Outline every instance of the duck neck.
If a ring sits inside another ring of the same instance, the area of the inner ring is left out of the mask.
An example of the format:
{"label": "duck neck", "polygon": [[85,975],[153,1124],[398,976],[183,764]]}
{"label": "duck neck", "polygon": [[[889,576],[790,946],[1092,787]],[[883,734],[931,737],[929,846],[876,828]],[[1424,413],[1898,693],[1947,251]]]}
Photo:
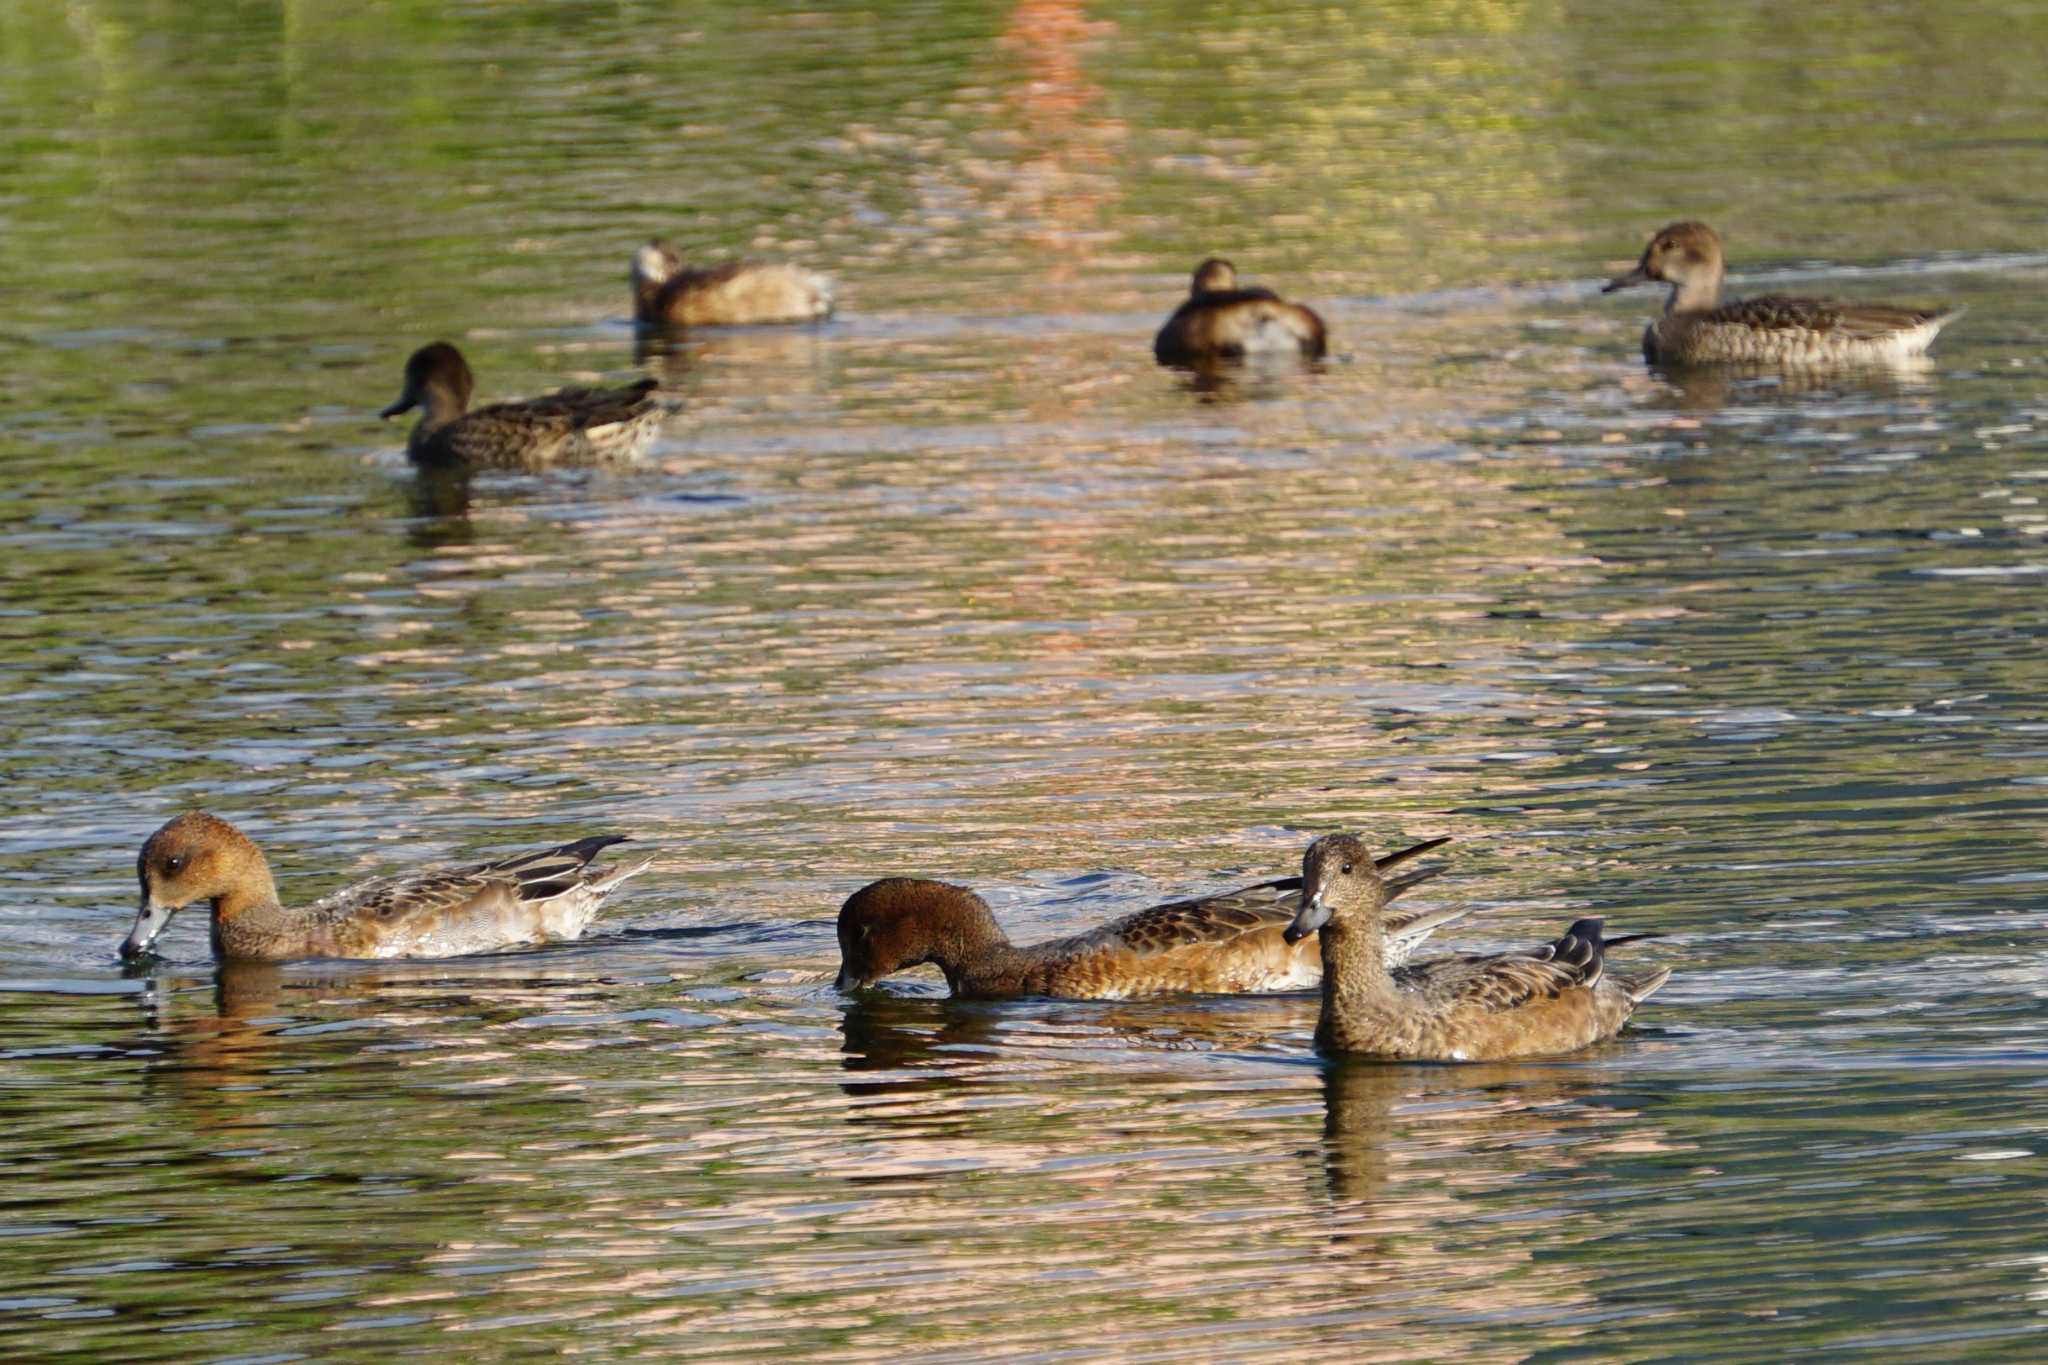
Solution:
{"label": "duck neck", "polygon": [[1016,984],[1034,962],[1033,954],[1012,944],[1000,929],[992,925],[971,934],[952,936],[936,944],[927,960],[941,969],[953,994],[966,996],[1014,993]]}
{"label": "duck neck", "polygon": [[1723,277],[1719,269],[1703,272],[1688,279],[1673,281],[1666,309],[1666,315],[1682,312],[1710,310],[1718,305]]}
{"label": "duck neck", "polygon": [[249,849],[252,860],[243,863],[233,880],[211,899],[211,936],[217,958],[241,958],[273,956],[261,950],[261,945],[274,942],[292,926],[293,915],[282,906],[271,874],[261,854]]}
{"label": "duck neck", "polygon": [[422,415],[417,427],[418,432],[426,432],[436,430],[460,418],[466,411],[466,398],[456,390],[442,383],[430,381],[421,392],[419,404]]}
{"label": "duck neck", "polygon": [[1378,922],[1341,922],[1334,919],[1323,926],[1319,932],[1323,969],[1323,1006],[1319,1035],[1329,1029],[1332,1018],[1356,1018],[1391,1000],[1396,989],[1385,960],[1384,934]]}

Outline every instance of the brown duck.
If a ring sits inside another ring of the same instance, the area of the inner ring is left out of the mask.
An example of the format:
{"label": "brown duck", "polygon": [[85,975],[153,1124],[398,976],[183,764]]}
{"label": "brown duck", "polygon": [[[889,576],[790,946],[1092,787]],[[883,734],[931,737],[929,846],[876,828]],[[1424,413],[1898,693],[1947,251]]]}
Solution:
{"label": "brown duck", "polygon": [[1648,363],[1672,365],[1730,363],[1799,368],[1890,363],[1921,356],[1944,326],[1962,314],[1963,308],[1917,309],[1892,305],[1770,295],[1720,302],[1725,272],[1723,246],[1716,232],[1702,222],[1671,223],[1653,235],[1635,269],[1606,283],[1603,294],[1654,281],[1672,285],[1664,314],[1650,323],[1643,334],[1643,353]]}
{"label": "brown duck", "polygon": [[471,411],[468,406],[475,379],[460,350],[446,342],[435,342],[416,351],[407,360],[402,395],[378,415],[386,420],[416,407],[423,413],[408,437],[408,454],[423,468],[492,467],[530,470],[565,464],[626,463],[639,459],[654,439],[668,405],[653,396],[658,382],[650,377],[618,388],[565,388],[537,398],[498,403]]}
{"label": "brown duck", "polygon": [[667,242],[656,238],[636,251],[629,274],[637,323],[649,327],[760,324],[813,321],[828,317],[833,309],[832,285],[825,276],[801,267],[769,262],[731,262],[688,270],[678,252]]}
{"label": "brown duck", "polygon": [[1604,972],[1604,950],[1646,935],[1603,941],[1601,919],[1580,919],[1560,939],[1524,954],[1438,958],[1393,968],[1383,942],[1391,889],[1359,836],[1335,833],[1315,840],[1304,856],[1300,911],[1286,934],[1291,943],[1317,934],[1323,963],[1321,1014],[1315,1036],[1318,1051],[1395,1060],[1476,1061],[1563,1054],[1612,1037],[1626,1023],[1636,1006],[1668,980],[1669,967],[1627,977]]}
{"label": "brown duck", "polygon": [[[1033,995],[1085,999],[1120,999],[1170,992],[1233,993],[1306,989],[1315,985],[1321,971],[1313,946],[1282,939],[1296,912],[1301,881],[1295,877],[1267,882],[1220,895],[1161,904],[1082,934],[1029,946],[1012,945],[982,898],[963,886],[925,879],[887,878],[856,891],[842,906],[837,924],[843,964],[836,983],[841,991],[865,988],[894,972],[927,963],[939,966],[953,995],[987,997]],[[1469,912],[1453,909],[1385,917],[1382,956],[1400,962],[1436,928]],[[1381,883],[1389,899],[1437,874],[1425,868]],[[1377,864],[1382,872],[1448,841],[1440,837],[1387,856]]]}
{"label": "brown duck", "polygon": [[283,906],[266,861],[256,845],[226,821],[196,810],[177,816],[148,837],[137,860],[142,898],[132,931],[120,947],[123,958],[137,957],[150,948],[176,911],[195,901],[210,901],[212,949],[217,959],[252,959],[444,957],[578,937],[614,888],[651,865],[652,858],[627,868],[590,869],[592,858],[627,836],[601,835],[488,863],[391,875],[356,884],[300,908]]}
{"label": "brown duck", "polygon": [[1194,270],[1189,298],[1172,314],[1154,339],[1155,360],[1161,365],[1194,366],[1257,355],[1292,355],[1313,359],[1326,354],[1326,329],[1321,318],[1307,306],[1282,300],[1268,288],[1238,286],[1234,268],[1228,260],[1209,257]]}

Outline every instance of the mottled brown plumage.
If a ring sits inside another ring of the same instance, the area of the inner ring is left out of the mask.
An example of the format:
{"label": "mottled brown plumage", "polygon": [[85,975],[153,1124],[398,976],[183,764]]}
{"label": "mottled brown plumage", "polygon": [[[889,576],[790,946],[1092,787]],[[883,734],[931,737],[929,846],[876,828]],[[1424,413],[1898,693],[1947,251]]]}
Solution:
{"label": "mottled brown plumage", "polygon": [[1917,309],[1886,305],[1770,295],[1720,303],[1725,270],[1722,243],[1711,228],[1697,221],[1668,224],[1652,237],[1635,269],[1608,282],[1603,293],[1655,281],[1672,285],[1665,314],[1647,326],[1642,341],[1646,361],[1661,364],[1750,363],[1792,368],[1899,361],[1922,354],[1945,324],[1962,314],[1963,309]]}
{"label": "mottled brown plumage", "polygon": [[176,911],[195,901],[210,901],[213,954],[220,959],[443,957],[578,937],[613,889],[651,864],[651,858],[629,868],[594,870],[587,866],[602,850],[627,836],[596,836],[487,863],[387,876],[360,883],[295,910],[282,905],[266,861],[253,842],[225,821],[196,810],[177,816],[150,836],[137,859],[142,901],[131,933],[121,946],[123,957],[136,957],[148,949]]}
{"label": "mottled brown plumage", "polygon": [[1203,261],[1192,275],[1190,296],[1169,318],[1155,337],[1155,359],[1162,365],[1193,366],[1263,354],[1286,354],[1318,359],[1326,353],[1326,330],[1322,319],[1309,307],[1284,301],[1267,288],[1237,286],[1234,266],[1219,257]]}
{"label": "mottled brown plumage", "polygon": [[812,321],[829,317],[833,307],[831,283],[824,275],[792,265],[760,262],[731,262],[694,270],[686,269],[679,253],[667,242],[656,238],[636,251],[630,272],[636,321],[649,327],[760,324]]}
{"label": "mottled brown plumage", "polygon": [[1301,910],[1286,934],[1292,942],[1317,934],[1323,963],[1323,1002],[1315,1040],[1319,1051],[1396,1060],[1476,1061],[1562,1054],[1614,1036],[1638,1005],[1670,977],[1668,967],[1627,978],[1605,972],[1604,949],[1645,935],[1603,942],[1600,919],[1579,920],[1559,939],[1522,954],[1446,957],[1391,968],[1383,947],[1388,889],[1362,839],[1341,833],[1317,839],[1305,853]]}
{"label": "mottled brown plumage", "polygon": [[[1295,916],[1301,882],[1290,877],[1223,894],[1161,904],[1078,935],[1024,947],[1011,944],[982,898],[963,886],[923,879],[890,877],[861,888],[844,903],[837,924],[843,964],[837,983],[842,990],[863,988],[896,971],[926,963],[940,967],[953,994],[967,996],[1037,995],[1093,999],[1119,999],[1170,992],[1232,993],[1300,989],[1314,985],[1321,969],[1313,944],[1287,942],[1283,934]],[[1468,912],[1457,909],[1389,916],[1385,925],[1384,953],[1398,962],[1434,929]],[[1436,874],[1425,868],[1386,882],[1389,899]],[[1382,859],[1387,869],[1447,842],[1436,838]]]}
{"label": "mottled brown plumage", "polygon": [[403,393],[379,414],[385,420],[418,406],[423,414],[408,438],[408,453],[415,462],[426,467],[488,467],[535,469],[558,465],[637,461],[656,435],[667,405],[652,396],[659,384],[649,377],[619,388],[565,388],[537,398],[504,402],[469,411],[474,376],[457,347],[438,341],[416,351],[407,361]]}

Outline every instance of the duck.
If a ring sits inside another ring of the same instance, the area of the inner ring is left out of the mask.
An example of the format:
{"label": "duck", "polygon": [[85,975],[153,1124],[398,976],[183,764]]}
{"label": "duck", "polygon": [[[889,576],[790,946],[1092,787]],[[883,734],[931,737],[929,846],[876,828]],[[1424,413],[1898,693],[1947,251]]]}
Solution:
{"label": "duck", "polygon": [[124,960],[146,953],[177,911],[196,901],[210,901],[212,949],[216,960],[286,961],[311,958],[373,959],[446,957],[577,938],[615,888],[650,867],[653,857],[630,866],[593,869],[589,864],[604,849],[630,837],[607,833],[490,862],[388,875],[353,885],[299,908],[282,905],[267,862],[254,842],[228,822],[201,810],[176,815],[147,838],[137,860],[142,896],[133,927],[119,949]]}
{"label": "duck", "polygon": [[1234,266],[1226,259],[1211,256],[1193,271],[1189,298],[1179,306],[1155,335],[1154,355],[1159,365],[1193,366],[1256,355],[1292,355],[1315,360],[1327,354],[1327,332],[1321,317],[1307,306],[1282,300],[1268,288],[1239,287]]}
{"label": "duck", "polygon": [[818,321],[830,316],[834,306],[831,280],[821,274],[798,266],[767,262],[729,262],[694,270],[686,269],[680,253],[668,242],[657,237],[636,250],[629,272],[637,322],[645,327],[762,324]]}
{"label": "duck", "polygon": [[1647,363],[1669,365],[1728,363],[1770,365],[1788,368],[1891,363],[1922,356],[1945,325],[1964,314],[1963,307],[1929,309],[1772,295],[1720,302],[1726,266],[1721,239],[1711,227],[1695,220],[1671,223],[1653,235],[1634,269],[1605,283],[1602,294],[1658,281],[1672,285],[1664,314],[1650,323],[1643,334],[1643,353]]}
{"label": "duck", "polygon": [[[1311,949],[1283,942],[1282,934],[1296,916],[1300,879],[1269,881],[1222,894],[1161,904],[1077,935],[1028,946],[1012,945],[983,898],[965,886],[924,878],[892,877],[873,882],[852,894],[841,907],[836,925],[843,962],[835,984],[842,993],[865,989],[894,972],[928,963],[940,967],[952,995],[967,997],[1043,996],[1072,999],[1117,1000],[1173,992],[1234,993],[1311,989],[1320,977],[1320,964]],[[1400,962],[1436,928],[1469,912],[1455,908],[1386,917],[1382,955]],[[1449,841],[1438,837],[1388,855],[1377,864],[1383,872]],[[1421,869],[1384,882],[1390,898],[1434,876],[1439,869]]]}
{"label": "duck", "polygon": [[631,463],[641,458],[654,439],[669,405],[653,396],[659,382],[650,377],[617,388],[564,388],[533,399],[502,402],[470,411],[467,406],[474,387],[473,373],[459,349],[444,340],[418,348],[407,360],[402,395],[378,414],[387,420],[416,407],[423,413],[408,437],[408,455],[419,467],[432,469],[488,467],[530,470],[569,464]]}
{"label": "duck", "polygon": [[1317,936],[1322,966],[1322,1002],[1314,1043],[1320,1053],[1408,1061],[1485,1061],[1563,1055],[1614,1037],[1643,1001],[1669,980],[1668,966],[1630,976],[1605,972],[1605,951],[1653,934],[1604,939],[1602,918],[1578,919],[1561,938],[1523,953],[1456,956],[1395,964],[1386,950],[1387,904],[1394,891],[1360,835],[1339,832],[1316,839],[1305,852],[1298,909],[1284,936],[1290,945]]}

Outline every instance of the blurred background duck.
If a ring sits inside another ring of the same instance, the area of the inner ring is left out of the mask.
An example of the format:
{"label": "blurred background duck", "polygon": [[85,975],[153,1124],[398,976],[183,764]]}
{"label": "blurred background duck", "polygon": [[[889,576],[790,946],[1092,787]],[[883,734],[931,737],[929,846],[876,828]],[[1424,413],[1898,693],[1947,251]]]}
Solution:
{"label": "blurred background duck", "polygon": [[663,239],[653,239],[634,253],[630,274],[637,323],[650,327],[761,324],[815,321],[828,317],[834,308],[830,279],[814,271],[782,263],[730,262],[692,270],[686,268],[678,251]]}
{"label": "blurred background duck", "polygon": [[475,378],[459,349],[443,340],[417,349],[407,360],[402,395],[378,415],[386,420],[417,407],[422,415],[408,437],[408,455],[419,465],[432,468],[491,467],[530,470],[566,464],[626,463],[639,460],[653,440],[669,406],[653,395],[659,383],[650,377],[618,388],[564,388],[536,398],[497,403],[471,411],[468,406]]}
{"label": "blurred background duck", "polygon": [[1189,298],[1172,314],[1154,339],[1155,359],[1162,365],[1192,366],[1264,355],[1289,355],[1312,359],[1325,356],[1327,331],[1322,320],[1311,308],[1283,300],[1267,288],[1238,286],[1234,268],[1228,260],[1213,257],[1203,261],[1193,273]]}
{"label": "blurred background duck", "polygon": [[[837,925],[843,964],[836,983],[841,991],[866,988],[892,973],[926,963],[939,966],[953,995],[983,997],[1034,995],[1082,999],[1120,999],[1171,992],[1235,993],[1307,989],[1315,985],[1322,969],[1313,943],[1290,943],[1282,937],[1297,912],[1301,882],[1291,877],[1218,895],[1160,904],[1082,934],[1029,946],[1012,945],[983,899],[963,886],[925,879],[889,877],[858,890],[843,904]],[[1383,954],[1399,962],[1436,928],[1469,912],[1456,908],[1387,916]],[[1440,837],[1386,856],[1378,866],[1387,870],[1448,841]],[[1438,869],[1420,869],[1385,882],[1390,898],[1434,876]]]}
{"label": "blurred background duck", "polygon": [[1698,221],[1670,223],[1653,235],[1634,269],[1604,285],[1603,294],[1647,283],[1669,283],[1671,289],[1664,314],[1650,323],[1643,334],[1644,359],[1653,364],[1743,363],[1795,367],[1888,363],[1922,356],[1944,325],[1962,315],[1963,308],[1929,309],[1772,295],[1720,302],[1726,266],[1722,243],[1712,228]]}
{"label": "blurred background duck", "polygon": [[210,902],[212,951],[217,959],[280,961],[307,958],[444,957],[577,938],[613,890],[651,865],[652,858],[624,868],[593,869],[588,865],[606,847],[627,840],[625,835],[600,835],[491,862],[390,875],[354,885],[299,908],[282,905],[267,862],[255,844],[228,822],[195,810],[177,816],[148,837],[137,860],[142,899],[131,931],[120,947],[121,956],[132,959],[148,951],[176,912],[195,901]]}

